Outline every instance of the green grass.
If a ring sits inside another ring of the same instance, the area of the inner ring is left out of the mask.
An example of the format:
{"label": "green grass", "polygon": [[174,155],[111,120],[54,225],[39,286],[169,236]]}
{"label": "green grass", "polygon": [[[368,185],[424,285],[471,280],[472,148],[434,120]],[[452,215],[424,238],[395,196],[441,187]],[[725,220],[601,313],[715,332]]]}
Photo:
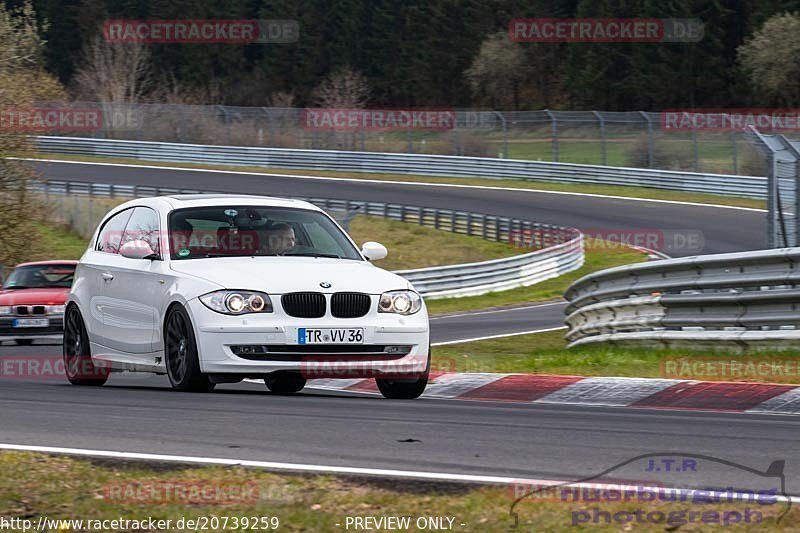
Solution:
{"label": "green grass", "polygon": [[[639,347],[583,346],[567,349],[564,337],[566,329],[554,331],[434,347],[432,365],[434,369],[475,372],[528,373],[587,376],[660,377],[709,381],[744,381],[800,384],[800,376],[795,372],[782,373],[778,371],[740,373],[736,375],[719,372],[724,367],[716,362],[712,367],[683,365],[708,358],[722,361],[755,362],[777,361],[786,364],[785,368],[800,368],[800,354],[797,350],[773,351],[754,350],[749,352],[735,353],[731,351],[687,348],[660,349]],[[717,373],[708,373],[705,368],[717,368]]]}
{"label": "green grass", "polygon": [[291,174],[310,173],[317,176],[338,177],[352,179],[372,179],[386,181],[417,182],[472,185],[492,187],[507,187],[526,190],[583,193],[617,196],[633,198],[702,203],[717,205],[765,209],[765,201],[718,195],[675,191],[638,187],[542,182],[505,179],[470,178],[454,177],[438,177],[373,173],[270,168],[248,166],[177,163],[119,158],[113,158],[59,154],[39,154],[39,157],[79,161],[117,163],[136,165],[155,165],[159,166],[227,170],[255,173]]}
{"label": "green grass", "polygon": [[589,273],[606,268],[645,261],[648,257],[642,253],[626,247],[616,246],[612,243],[603,246],[603,241],[596,240],[585,247],[585,262],[583,267],[575,271],[539,283],[531,286],[490,293],[480,296],[438,299],[425,301],[430,314],[435,315],[450,313],[547,301],[562,297],[565,290],[572,282]]}
{"label": "green grass", "polygon": [[366,241],[378,241],[388,248],[389,254],[385,260],[375,261],[375,265],[388,270],[397,270],[482,261],[518,255],[521,251],[504,243],[485,240],[479,237],[456,234],[449,232],[377,217],[359,215],[350,222],[349,234],[359,246]]}
{"label": "green grass", "polygon": [[35,227],[38,235],[38,240],[36,248],[31,252],[29,260],[33,261],[57,259],[70,260],[78,260],[87,248],[88,242],[77,234],[69,230],[62,227],[54,226],[43,223],[36,223]]}
{"label": "green grass", "polygon": [[[484,487],[428,482],[311,475],[277,474],[255,469],[212,467],[204,468],[88,460],[19,452],[1,452],[0,459],[3,474],[0,478],[0,516],[29,518],[35,526],[40,516],[53,519],[116,520],[170,519],[174,525],[167,530],[176,531],[176,521],[204,517],[278,517],[280,531],[338,532],[356,529],[346,526],[346,517],[409,516],[413,523],[420,517],[454,517],[453,531],[476,532],[512,530],[511,503],[528,487],[524,485]],[[575,504],[526,497],[515,509],[520,519],[520,531],[562,531],[570,529]],[[178,498],[152,503],[147,500],[147,487],[184,487],[188,486],[208,488],[211,495],[216,487],[245,488],[248,497],[228,499],[229,503],[204,502],[188,504]],[[777,505],[758,506],[764,517],[763,523],[737,526],[736,531],[793,531],[800,525],[800,509],[791,509],[778,524],[776,519],[787,507]],[[719,511],[736,508],[729,504],[658,503],[636,505],[649,511]],[[580,502],[579,507],[597,508],[614,513],[635,507],[630,503],[602,502],[590,505]],[[636,531],[664,531],[667,524],[636,525]],[[621,531],[620,526],[592,525],[592,531]],[[134,531],[109,524],[103,531]],[[222,531],[222,525],[207,530]],[[63,527],[55,530],[74,530]]]}

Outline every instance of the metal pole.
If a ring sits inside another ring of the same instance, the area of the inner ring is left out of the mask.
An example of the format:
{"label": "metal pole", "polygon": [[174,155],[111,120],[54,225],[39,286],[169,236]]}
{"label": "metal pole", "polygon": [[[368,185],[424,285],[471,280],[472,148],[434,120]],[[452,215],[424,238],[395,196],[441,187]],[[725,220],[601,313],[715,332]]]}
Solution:
{"label": "metal pole", "polygon": [[552,154],[552,162],[559,162],[559,152],[558,135],[558,131],[557,122],[555,116],[548,110],[543,110],[551,120],[551,132],[552,144],[551,148]]}
{"label": "metal pole", "polygon": [[494,112],[501,122],[503,137],[503,146],[502,151],[504,159],[508,159],[508,128],[507,121],[503,115],[503,114],[495,110]]}
{"label": "metal pole", "polygon": [[603,166],[607,166],[607,139],[606,134],[605,123],[604,119],[600,113],[596,111],[592,111],[592,112],[598,120],[600,126],[601,140],[602,162]]}
{"label": "metal pole", "polygon": [[699,172],[699,158],[698,143],[697,132],[693,128],[692,132],[693,154],[693,158],[694,160],[693,165],[693,169],[695,172]]}
{"label": "metal pole", "polygon": [[794,220],[794,235],[792,241],[787,244],[790,246],[797,246],[800,241],[800,150],[784,135],[780,135],[779,138],[783,144],[795,159],[794,166],[794,178],[793,182],[794,188],[793,194]]}
{"label": "metal pole", "polygon": [[644,111],[640,111],[640,113],[645,119],[647,123],[648,131],[648,168],[654,168],[654,134],[652,122],[648,114]]}
{"label": "metal pole", "polygon": [[738,156],[737,137],[735,132],[731,132],[730,136],[731,138],[732,152],[733,172],[735,175],[739,173],[738,166]]}
{"label": "metal pole", "polygon": [[230,145],[231,141],[231,129],[229,113],[227,111],[224,106],[218,104],[217,108],[222,112],[224,116],[224,120],[226,128],[226,132],[227,144]]}

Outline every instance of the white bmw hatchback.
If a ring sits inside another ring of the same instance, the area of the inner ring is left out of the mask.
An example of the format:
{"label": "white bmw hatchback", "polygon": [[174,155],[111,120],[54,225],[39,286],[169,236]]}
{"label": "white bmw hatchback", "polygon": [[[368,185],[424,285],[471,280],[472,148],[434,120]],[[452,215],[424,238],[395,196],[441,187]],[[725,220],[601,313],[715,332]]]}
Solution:
{"label": "white bmw hatchback", "polygon": [[184,391],[211,391],[217,383],[232,383],[248,378],[263,379],[270,391],[281,393],[298,392],[310,378],[375,378],[380,392],[388,398],[418,398],[427,384],[430,363],[428,314],[424,302],[408,281],[369,262],[386,257],[386,248],[375,242],[364,243],[360,251],[337,223],[322,210],[307,202],[264,197],[224,195],[180,195],[133,200],[115,208],[101,222],[79,263],[66,307],[63,351],[68,380],[75,385],[103,385],[111,372],[124,370],[167,374],[174,389]]}

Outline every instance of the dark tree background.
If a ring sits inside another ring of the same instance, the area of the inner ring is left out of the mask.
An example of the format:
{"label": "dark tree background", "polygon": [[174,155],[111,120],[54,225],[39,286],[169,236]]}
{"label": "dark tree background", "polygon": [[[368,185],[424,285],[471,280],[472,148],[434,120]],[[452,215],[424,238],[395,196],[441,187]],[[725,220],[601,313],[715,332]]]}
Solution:
{"label": "dark tree background", "polygon": [[[271,94],[282,92],[294,95],[296,105],[308,105],[314,88],[329,74],[347,65],[367,77],[371,90],[370,106],[433,106],[466,107],[485,105],[473,91],[465,74],[490,35],[506,30],[510,19],[525,17],[655,17],[700,18],[705,24],[705,36],[699,43],[520,44],[526,59],[513,104],[520,109],[544,108],[626,110],[632,109],[657,110],[672,107],[722,107],[763,105],[737,65],[737,49],[772,15],[800,10],[800,0],[269,0],[38,0],[32,2],[40,19],[48,21],[46,53],[47,68],[69,88],[81,59],[82,46],[90,41],[106,18],[247,18],[298,19],[301,39],[295,44],[176,44],[151,46],[153,68],[161,87],[169,87],[185,101],[239,105],[268,105]],[[19,1],[5,0],[7,7],[19,5]],[[163,98],[163,93],[153,94],[151,99]]]}

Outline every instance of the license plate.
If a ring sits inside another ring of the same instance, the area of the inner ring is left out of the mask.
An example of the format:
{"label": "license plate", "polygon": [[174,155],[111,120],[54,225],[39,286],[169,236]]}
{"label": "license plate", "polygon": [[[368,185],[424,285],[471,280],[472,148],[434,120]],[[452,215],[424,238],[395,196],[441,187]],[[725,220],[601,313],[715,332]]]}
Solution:
{"label": "license plate", "polygon": [[363,328],[298,328],[297,333],[297,343],[301,345],[320,344],[363,344],[364,340],[364,332]]}
{"label": "license plate", "polygon": [[38,327],[49,327],[49,319],[22,319],[14,319],[12,325],[15,328]]}

